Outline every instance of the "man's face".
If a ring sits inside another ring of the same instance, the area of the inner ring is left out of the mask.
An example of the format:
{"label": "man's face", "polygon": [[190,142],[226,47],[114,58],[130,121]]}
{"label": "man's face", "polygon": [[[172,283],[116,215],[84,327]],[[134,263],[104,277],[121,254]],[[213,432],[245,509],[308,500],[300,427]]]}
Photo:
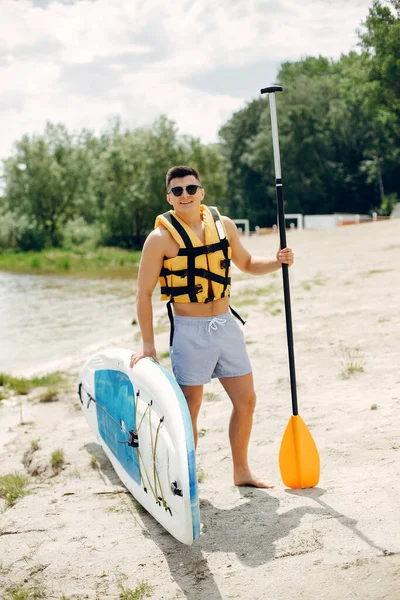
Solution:
{"label": "man's face", "polygon": [[[176,212],[182,213],[193,210],[193,209],[198,210],[199,206],[205,195],[204,189],[201,188],[201,185],[197,178],[193,175],[189,175],[179,178],[173,178],[169,185],[167,196],[167,200],[173,207]],[[179,188],[184,188],[180,196],[176,196],[171,189],[178,188],[177,192],[180,192]],[[189,186],[198,186],[195,191]],[[189,187],[189,191],[188,193],[187,187]],[[190,194],[191,191],[195,193]]]}

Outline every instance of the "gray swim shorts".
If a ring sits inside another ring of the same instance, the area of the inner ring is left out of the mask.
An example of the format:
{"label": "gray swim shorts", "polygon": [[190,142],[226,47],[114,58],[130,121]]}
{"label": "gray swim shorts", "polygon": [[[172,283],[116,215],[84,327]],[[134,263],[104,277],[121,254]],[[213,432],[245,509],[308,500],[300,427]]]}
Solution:
{"label": "gray swim shorts", "polygon": [[214,317],[186,317],[174,316],[174,334],[172,346],[170,351],[173,373],[179,385],[203,385],[207,383],[213,378],[236,377],[248,374],[252,371],[242,330],[236,319],[228,312]]}

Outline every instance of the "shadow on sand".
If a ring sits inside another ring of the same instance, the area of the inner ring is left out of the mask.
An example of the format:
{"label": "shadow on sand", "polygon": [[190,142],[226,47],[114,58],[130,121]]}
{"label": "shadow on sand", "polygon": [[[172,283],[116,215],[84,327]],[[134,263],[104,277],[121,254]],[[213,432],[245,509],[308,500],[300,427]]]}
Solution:
{"label": "shadow on sand", "polygon": [[[258,567],[276,558],[276,542],[288,536],[290,532],[298,527],[303,516],[310,514],[334,518],[347,527],[362,540],[384,555],[388,554],[386,550],[378,546],[356,527],[357,521],[338,512],[320,499],[326,490],[319,488],[296,490],[285,490],[287,494],[301,498],[305,497],[316,502],[316,506],[303,506],[278,514],[280,504],[278,499],[270,495],[266,490],[244,487],[239,489],[242,502],[233,508],[223,509],[217,507],[207,500],[200,500],[201,516],[203,532],[199,539],[191,546],[181,544],[167,532],[146,511],[141,516],[143,526],[142,535],[151,538],[164,554],[172,577],[181,590],[184,597],[190,600],[223,600],[218,586],[210,569],[205,555],[215,552],[227,553],[226,573],[220,572],[221,578],[229,573],[229,555],[235,554],[239,561],[249,567]],[[86,450],[97,459],[100,468],[99,472],[104,481],[123,487],[111,464],[99,444],[92,443],[85,446]],[[136,502],[131,495],[126,495],[127,500],[135,506]]]}
{"label": "shadow on sand", "polygon": [[[151,537],[165,555],[172,576],[188,600],[223,599],[203,553],[222,552],[236,555],[239,561],[249,567],[257,567],[267,563],[275,557],[275,543],[296,528],[305,514],[324,514],[325,510],[318,507],[299,507],[278,515],[279,500],[273,497],[265,490],[253,488],[239,488],[243,501],[238,506],[228,509],[217,508],[207,500],[200,500],[201,519],[204,526],[202,536],[191,546],[184,546],[168,534],[160,536],[161,527],[148,514],[144,515],[143,521],[148,530],[144,535]],[[229,557],[227,557],[226,571],[221,573],[221,577],[229,573]]]}

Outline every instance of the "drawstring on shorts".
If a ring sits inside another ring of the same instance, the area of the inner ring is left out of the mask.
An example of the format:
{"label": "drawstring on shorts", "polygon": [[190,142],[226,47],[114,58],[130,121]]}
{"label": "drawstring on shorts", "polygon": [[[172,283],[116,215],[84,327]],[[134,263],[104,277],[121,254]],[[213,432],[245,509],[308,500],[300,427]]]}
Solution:
{"label": "drawstring on shorts", "polygon": [[211,329],[216,330],[218,329],[218,325],[222,325],[226,323],[226,319],[222,319],[218,317],[213,317],[209,322],[208,332],[211,333]]}

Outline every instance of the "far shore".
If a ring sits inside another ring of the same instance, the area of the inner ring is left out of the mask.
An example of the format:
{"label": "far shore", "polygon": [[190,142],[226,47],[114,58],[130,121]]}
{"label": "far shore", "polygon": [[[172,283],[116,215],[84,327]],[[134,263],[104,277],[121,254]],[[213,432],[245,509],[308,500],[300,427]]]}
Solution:
{"label": "far shore", "polygon": [[15,252],[8,251],[0,252],[0,271],[5,271],[13,273],[33,274],[86,275],[122,276],[131,275],[132,271],[136,274],[142,251],[125,249],[114,247],[101,247],[94,249],[77,248],[71,250],[59,248],[46,249],[39,251]]}

